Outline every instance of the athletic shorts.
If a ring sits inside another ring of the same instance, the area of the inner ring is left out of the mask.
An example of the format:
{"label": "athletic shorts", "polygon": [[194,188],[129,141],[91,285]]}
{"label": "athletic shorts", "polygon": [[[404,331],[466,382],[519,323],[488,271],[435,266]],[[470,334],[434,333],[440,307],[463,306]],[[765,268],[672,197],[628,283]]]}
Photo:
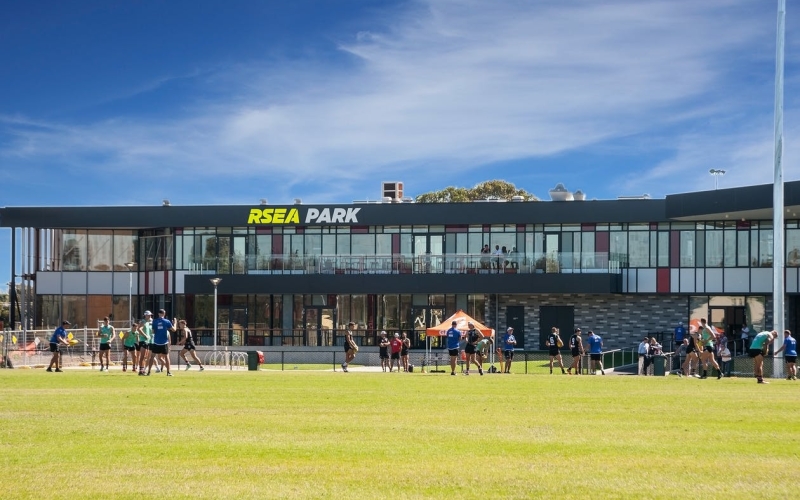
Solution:
{"label": "athletic shorts", "polygon": [[50,352],[51,352],[55,353],[60,352],[59,345],[58,343],[52,343],[52,341],[49,345]]}
{"label": "athletic shorts", "polygon": [[549,349],[549,356],[554,357],[558,356],[560,353],[560,352],[558,347],[550,346]]}
{"label": "athletic shorts", "polygon": [[761,349],[749,349],[748,351],[748,355],[750,358],[754,358],[758,356],[763,356],[763,353]]}
{"label": "athletic shorts", "polygon": [[136,350],[136,346],[131,346],[125,345],[124,348],[127,351],[131,352]]}
{"label": "athletic shorts", "polygon": [[345,341],[344,348],[344,352],[347,352],[351,350],[351,346],[346,342]]}
{"label": "athletic shorts", "polygon": [[380,359],[389,359],[389,355],[385,353],[382,353],[379,355]]}
{"label": "athletic shorts", "polygon": [[571,349],[571,354],[573,357],[577,357],[581,354],[579,349],[575,348]]}
{"label": "athletic shorts", "polygon": [[603,354],[596,354],[592,353],[591,355],[590,353],[590,359],[593,361],[601,361],[602,355]]}
{"label": "athletic shorts", "polygon": [[514,355],[514,351],[512,350],[504,350],[503,352],[503,356],[505,360],[509,361],[513,360]]}
{"label": "athletic shorts", "polygon": [[147,345],[145,342],[141,341],[136,344],[136,349],[137,351],[141,350],[145,350],[147,349]]}
{"label": "athletic shorts", "polygon": [[705,346],[704,348],[704,352],[708,352],[712,353],[714,352],[714,348],[710,346]]}
{"label": "athletic shorts", "polygon": [[194,343],[192,342],[186,342],[183,347],[184,350],[196,350],[196,347]]}
{"label": "athletic shorts", "polygon": [[795,363],[797,359],[797,356],[785,356],[785,359],[787,363]]}
{"label": "athletic shorts", "polygon": [[99,346],[99,350],[102,351],[110,350],[110,345],[107,343],[101,343]]}
{"label": "athletic shorts", "polygon": [[161,345],[157,344],[152,344],[150,349],[153,354],[167,354],[168,352],[168,345],[166,344]]}
{"label": "athletic shorts", "polygon": [[475,346],[476,345],[467,343],[464,350],[468,354],[475,354],[476,351]]}
{"label": "athletic shorts", "polygon": [[409,349],[405,348],[401,350],[401,356],[407,356],[408,354],[408,350]]}
{"label": "athletic shorts", "polygon": [[155,344],[150,343],[148,344],[147,345],[147,349],[151,351],[152,351]]}
{"label": "athletic shorts", "polygon": [[449,356],[454,357],[458,357],[459,351],[459,349],[455,348],[457,349],[448,349],[448,352]]}
{"label": "athletic shorts", "polygon": [[398,352],[393,352],[395,353],[391,353],[391,359],[394,360],[399,359],[400,357],[400,353]]}

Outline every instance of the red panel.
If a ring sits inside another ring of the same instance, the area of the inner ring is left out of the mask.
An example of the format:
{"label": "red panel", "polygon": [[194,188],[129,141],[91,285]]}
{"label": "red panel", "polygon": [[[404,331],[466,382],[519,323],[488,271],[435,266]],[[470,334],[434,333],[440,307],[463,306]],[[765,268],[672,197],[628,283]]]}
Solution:
{"label": "red panel", "polygon": [[169,284],[169,272],[166,271],[162,271],[164,280],[163,286],[164,284],[164,291],[165,295],[170,293]]}
{"label": "red panel", "polygon": [[657,268],[657,293],[670,293],[670,268]]}
{"label": "red panel", "polygon": [[670,267],[676,268],[680,267],[680,231],[670,231]]}
{"label": "red panel", "polygon": [[595,244],[596,252],[601,253],[605,253],[609,251],[609,239],[610,237],[608,232],[605,231],[596,233]]}
{"label": "red panel", "polygon": [[392,253],[395,254],[399,254],[400,252],[400,234],[392,234]]}
{"label": "red panel", "polygon": [[273,235],[272,240],[272,250],[271,248],[272,255],[283,255],[283,235]]}
{"label": "red panel", "polygon": [[590,232],[595,230],[596,226],[596,224],[592,223],[584,223],[582,224],[581,225],[581,230],[585,232]]}

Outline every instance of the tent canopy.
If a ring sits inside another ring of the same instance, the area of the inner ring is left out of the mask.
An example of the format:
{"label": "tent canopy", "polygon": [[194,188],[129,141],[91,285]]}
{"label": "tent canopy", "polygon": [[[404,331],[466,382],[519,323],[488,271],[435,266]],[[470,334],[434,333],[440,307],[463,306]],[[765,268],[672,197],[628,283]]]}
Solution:
{"label": "tent canopy", "polygon": [[456,328],[460,331],[465,332],[469,330],[468,326],[468,322],[472,322],[476,329],[478,329],[483,335],[493,337],[495,332],[494,329],[489,328],[474,319],[468,315],[462,310],[460,310],[448,318],[438,325],[426,329],[426,333],[428,337],[434,336],[446,336],[446,332],[450,328],[453,321],[457,321]]}

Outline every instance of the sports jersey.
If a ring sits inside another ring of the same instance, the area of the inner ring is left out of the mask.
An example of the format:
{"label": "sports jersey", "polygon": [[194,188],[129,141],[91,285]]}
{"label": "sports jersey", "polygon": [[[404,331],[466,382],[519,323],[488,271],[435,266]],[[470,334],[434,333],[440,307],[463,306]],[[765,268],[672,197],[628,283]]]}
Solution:
{"label": "sports jersey", "polygon": [[590,347],[590,354],[601,354],[602,344],[602,339],[598,335],[588,336],[587,342]]}
{"label": "sports jersey", "polygon": [[133,329],[125,333],[124,341],[124,345],[128,347],[134,347],[137,342],[137,334],[136,329]]}
{"label": "sports jersey", "polygon": [[54,332],[50,339],[50,343],[59,343],[59,339],[63,339],[67,337],[66,330],[61,326],[54,331]]}
{"label": "sports jersey", "polygon": [[139,336],[139,342],[151,343],[152,339],[152,323],[148,321],[142,324],[141,328],[142,332]]}
{"label": "sports jersey", "polygon": [[446,334],[447,340],[447,348],[452,350],[454,349],[458,349],[460,344],[461,336],[461,332],[455,328],[451,327],[451,328],[447,330]]}
{"label": "sports jersey", "polygon": [[549,347],[558,347],[558,335],[554,333],[550,333],[548,337],[548,342]]}
{"label": "sports jersey", "polygon": [[508,333],[504,335],[503,340],[504,346],[504,350],[509,351],[513,351],[515,346],[516,341],[514,335],[512,334],[508,334]]}
{"label": "sports jersey", "polygon": [[761,332],[756,335],[753,339],[750,345],[750,349],[762,349],[767,342],[769,338],[770,332]]}
{"label": "sports jersey", "polygon": [[153,321],[153,343],[156,345],[164,345],[169,344],[170,338],[169,334],[169,330],[172,326],[171,322],[165,318],[158,318]]}
{"label": "sports jersey", "polygon": [[715,334],[708,327],[701,330],[701,339],[705,347],[714,347]]}
{"label": "sports jersey", "polygon": [[797,356],[797,340],[793,337],[789,336],[784,338],[785,354],[787,356]]}
{"label": "sports jersey", "polygon": [[391,351],[394,355],[394,353],[399,353],[401,349],[402,345],[402,341],[398,338],[395,338],[390,341]]}
{"label": "sports jersey", "polygon": [[580,337],[576,334],[574,334],[570,337],[569,344],[570,349],[579,350],[580,350],[581,347],[580,342],[581,344]]}
{"label": "sports jersey", "polygon": [[113,327],[104,325],[101,325],[99,331],[100,343],[105,344],[109,343],[113,335]]}
{"label": "sports jersey", "polygon": [[684,327],[683,326],[679,326],[675,328],[674,334],[675,342],[678,343],[682,342],[684,337],[685,337],[686,331]]}

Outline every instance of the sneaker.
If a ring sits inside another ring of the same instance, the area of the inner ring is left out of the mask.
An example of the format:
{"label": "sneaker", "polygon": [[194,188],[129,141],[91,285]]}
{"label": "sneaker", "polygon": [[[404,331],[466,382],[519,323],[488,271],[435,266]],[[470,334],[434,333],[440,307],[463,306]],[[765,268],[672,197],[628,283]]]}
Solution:
{"label": "sneaker", "polygon": [[566,372],[562,367],[562,374],[566,374]]}
{"label": "sneaker", "polygon": [[160,368],[156,366],[155,369],[156,373],[160,373],[161,372],[161,368]]}
{"label": "sneaker", "polygon": [[138,376],[144,376],[144,373],[142,372],[138,372]]}
{"label": "sneaker", "polygon": [[769,384],[769,382],[762,379],[759,379],[757,382],[757,383],[762,384]]}
{"label": "sneaker", "polygon": [[167,376],[169,377],[173,376],[171,372],[167,372]]}
{"label": "sneaker", "polygon": [[605,375],[605,374],[604,370],[601,370],[601,375]]}
{"label": "sneaker", "polygon": [[718,378],[718,380],[722,378],[722,374],[720,371],[718,374],[717,380]]}
{"label": "sneaker", "polygon": [[190,369],[191,365],[187,363],[186,368],[185,366],[185,371]]}
{"label": "sneaker", "polygon": [[455,376],[456,375],[455,372],[451,372],[451,376]]}
{"label": "sneaker", "polygon": [[571,369],[570,367],[567,371],[567,373],[568,375],[572,375],[571,370]]}
{"label": "sneaker", "polygon": [[340,365],[343,371],[346,371],[346,367],[345,363],[341,363],[341,365]]}
{"label": "sneaker", "polygon": [[464,372],[464,375],[467,376],[469,375],[469,371],[468,370]]}
{"label": "sneaker", "polygon": [[55,372],[59,372],[59,373],[63,371],[59,368],[57,368],[56,367]]}
{"label": "sneaker", "polygon": [[479,369],[479,374],[482,376],[484,373],[482,369],[480,367]]}
{"label": "sneaker", "polygon": [[204,367],[202,365],[199,367],[199,371],[204,371]]}
{"label": "sneaker", "polygon": [[49,367],[45,370],[48,372],[52,372],[53,371],[52,368],[53,367]]}

